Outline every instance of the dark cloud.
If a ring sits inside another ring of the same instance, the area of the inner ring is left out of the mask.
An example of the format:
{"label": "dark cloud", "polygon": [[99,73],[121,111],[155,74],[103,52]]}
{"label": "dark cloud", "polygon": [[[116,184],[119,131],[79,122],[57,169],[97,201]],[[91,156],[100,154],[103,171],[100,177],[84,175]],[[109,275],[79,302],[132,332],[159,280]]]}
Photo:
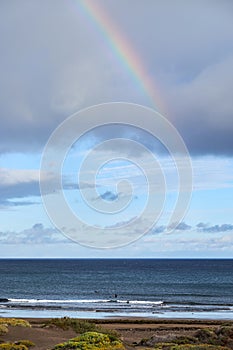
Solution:
{"label": "dark cloud", "polygon": [[[41,150],[49,136],[56,126],[68,116],[83,107],[98,103],[114,101],[127,101],[149,105],[148,94],[143,92],[140,84],[122,62],[88,15],[84,16],[77,2],[60,0],[47,2],[23,0],[19,2],[15,1],[0,2],[0,34],[1,38],[0,75],[0,114],[1,118],[0,139],[0,152],[32,152]],[[148,1],[147,6],[142,1],[99,1],[99,5],[134,49],[136,58],[142,61],[147,76],[151,78],[155,88],[148,92],[160,91],[155,95],[155,103],[179,130],[192,154],[218,154],[233,155],[233,125],[232,121],[233,109],[233,57],[232,46],[233,38],[232,3],[228,1],[199,0],[191,3],[184,0],[173,1]],[[138,134],[139,141],[145,136]]]}
{"label": "dark cloud", "polygon": [[176,87],[174,91],[173,102],[175,123],[190,151],[195,154],[219,154],[232,155],[233,147],[233,140],[231,136],[233,132],[232,113],[233,115],[233,101],[231,98],[231,92],[233,88],[233,53],[230,56],[215,64],[203,69],[193,80]]}
{"label": "dark cloud", "polygon": [[[148,132],[132,125],[112,124],[97,127],[92,130],[84,135],[84,137],[80,138],[78,142],[74,146],[77,150],[81,145],[86,143],[88,138],[89,148],[95,147],[98,143],[117,138],[121,138],[125,139],[132,140],[142,145],[147,149],[159,153],[167,154],[168,152],[165,146],[156,138]],[[139,151],[137,148],[136,152],[134,145],[128,145],[127,150],[125,147],[122,149],[117,142],[108,146],[108,151],[111,151],[120,154],[122,153],[127,155],[128,157],[132,156],[139,156],[143,154],[143,148]]]}
{"label": "dark cloud", "polygon": [[[1,4],[0,13],[0,27],[1,43],[0,72],[1,76],[0,87],[1,91],[0,100],[1,127],[0,134],[0,152],[23,151],[33,152],[43,147],[54,128],[68,116],[84,106],[111,100],[108,92],[111,81],[117,77],[120,69],[115,71],[115,63],[102,55],[103,50],[98,50],[103,45],[102,38],[93,34],[78,8],[74,11],[73,2],[59,0],[55,2],[45,3],[41,6],[41,2],[36,0],[28,5],[28,1],[23,0],[20,5],[16,2]],[[56,16],[54,16],[54,8],[56,8]],[[131,78],[126,78],[125,82]]]}

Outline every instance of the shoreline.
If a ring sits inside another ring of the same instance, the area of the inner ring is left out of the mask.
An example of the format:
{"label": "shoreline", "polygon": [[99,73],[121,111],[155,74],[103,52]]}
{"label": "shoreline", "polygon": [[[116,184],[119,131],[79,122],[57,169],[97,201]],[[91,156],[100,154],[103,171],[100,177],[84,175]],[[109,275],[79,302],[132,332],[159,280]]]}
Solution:
{"label": "shoreline", "polygon": [[103,311],[99,312],[91,311],[63,311],[59,310],[52,312],[49,310],[27,310],[25,313],[25,310],[17,310],[13,309],[5,311],[4,312],[2,308],[0,311],[0,318],[10,318],[33,319],[50,319],[67,317],[77,319],[84,320],[98,320],[103,323],[106,320],[110,321],[116,319],[134,320],[138,319],[147,320],[151,320],[154,322],[164,322],[162,321],[170,322],[173,320],[187,320],[196,321],[200,320],[208,322],[211,321],[233,322],[233,312],[229,313],[221,313],[217,312],[213,313],[208,312],[196,313],[186,313],[182,312],[178,313],[157,313],[153,314],[137,313],[138,314],[130,313],[115,313]]}
{"label": "shoreline", "polygon": [[[126,324],[194,324],[217,324],[223,324],[228,323],[233,324],[233,320],[229,319],[230,320],[212,319],[205,319],[199,318],[201,319],[183,318],[170,318],[172,319],[164,318],[159,318],[133,317],[129,317],[111,317],[102,319],[98,318],[76,318],[76,320],[91,322],[98,324],[113,324],[117,323]],[[50,317],[46,318],[34,317],[23,317],[23,319],[31,323],[36,323],[49,321],[54,318]],[[68,317],[57,317],[61,319],[64,318],[70,318]],[[14,317],[16,319],[20,319],[22,318]],[[0,319],[6,317],[0,317]],[[9,317],[10,320],[13,317]]]}
{"label": "shoreline", "polygon": [[107,300],[97,299],[83,300],[81,299],[64,301],[66,300],[20,299],[2,299],[0,301],[0,317],[32,318],[49,318],[68,317],[82,319],[109,319],[118,318],[134,319],[138,318],[147,319],[160,320],[165,319],[169,320],[176,319],[189,319],[196,320],[200,319],[207,320],[233,320],[233,305],[213,305],[195,306],[191,304],[187,306],[166,304],[165,302],[143,301],[134,300],[127,303],[121,300]]}

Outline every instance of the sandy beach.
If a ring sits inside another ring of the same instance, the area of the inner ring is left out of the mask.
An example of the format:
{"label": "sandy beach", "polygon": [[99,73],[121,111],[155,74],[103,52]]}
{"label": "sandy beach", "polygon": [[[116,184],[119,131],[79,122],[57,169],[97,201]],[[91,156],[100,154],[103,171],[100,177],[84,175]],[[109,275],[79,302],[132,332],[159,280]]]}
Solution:
{"label": "sandy beach", "polygon": [[[170,342],[175,338],[186,337],[192,337],[198,334],[205,336],[203,330],[217,332],[218,329],[233,328],[233,321],[228,321],[182,320],[166,320],[136,319],[107,319],[103,320],[90,320],[96,325],[108,331],[116,331],[120,340],[123,342],[125,349],[154,349],[157,343],[165,343]],[[53,324],[48,324],[50,319],[37,319],[26,319],[32,327],[9,326],[7,334],[1,336],[1,342],[15,342],[21,339],[26,339],[31,341],[36,345],[31,349],[38,350],[43,350],[52,349],[56,344],[64,342],[78,335],[73,328],[63,329]],[[227,345],[229,349],[233,349],[233,340],[230,335]],[[206,339],[202,339],[205,344]]]}

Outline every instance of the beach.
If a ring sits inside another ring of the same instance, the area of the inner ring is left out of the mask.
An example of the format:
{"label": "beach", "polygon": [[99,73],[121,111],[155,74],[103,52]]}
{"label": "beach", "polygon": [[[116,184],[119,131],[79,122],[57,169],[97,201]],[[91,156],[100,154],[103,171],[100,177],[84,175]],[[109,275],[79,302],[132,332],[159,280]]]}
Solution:
{"label": "beach", "polygon": [[[162,319],[158,320],[150,319],[125,319],[120,319],[90,320],[87,322],[93,324],[103,330],[109,332],[116,332],[125,349],[136,349],[140,350],[147,349],[154,349],[157,343],[168,343],[178,338],[188,339],[198,334],[203,338],[200,339],[203,343],[211,341],[209,337],[205,338],[206,330],[213,332],[213,333],[220,329],[224,329],[233,327],[233,321],[205,320],[189,320],[185,319],[173,320],[166,320]],[[50,324],[50,319],[40,319],[35,318],[25,320],[30,323],[31,327],[14,326],[10,326],[7,334],[1,336],[1,340],[5,342],[15,342],[21,339],[25,339],[29,340],[35,344],[33,350],[43,350],[52,349],[56,344],[63,343],[72,338],[76,337],[78,333],[71,327],[64,329],[52,323]],[[229,338],[228,343],[228,348],[233,349],[233,339]],[[67,320],[67,318],[60,320]],[[81,322],[85,322],[83,319]],[[216,349],[218,348],[216,344]]]}

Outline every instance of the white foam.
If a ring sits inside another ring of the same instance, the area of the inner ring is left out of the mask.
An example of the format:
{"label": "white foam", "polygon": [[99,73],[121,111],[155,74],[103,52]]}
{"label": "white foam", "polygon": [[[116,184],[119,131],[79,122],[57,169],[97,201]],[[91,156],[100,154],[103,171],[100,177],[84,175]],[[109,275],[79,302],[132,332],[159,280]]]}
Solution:
{"label": "white foam", "polygon": [[99,299],[68,299],[64,300],[60,299],[17,299],[11,298],[13,299],[9,299],[9,302],[16,303],[27,303],[34,304],[41,303],[39,304],[45,303],[54,304],[58,303],[60,304],[81,303],[119,303],[129,304],[150,305],[162,305],[164,301],[151,301],[131,300],[123,300],[115,299],[117,300]]}
{"label": "white foam", "polygon": [[102,299],[87,299],[89,300],[81,299],[69,299],[63,300],[45,299],[9,299],[9,302],[22,303],[60,303],[58,304],[65,303],[104,303],[110,301],[106,299],[100,300]]}
{"label": "white foam", "polygon": [[163,303],[163,301],[140,301],[136,300],[134,301],[129,301],[130,304],[138,304],[145,305],[143,304],[150,305],[162,305]]}

